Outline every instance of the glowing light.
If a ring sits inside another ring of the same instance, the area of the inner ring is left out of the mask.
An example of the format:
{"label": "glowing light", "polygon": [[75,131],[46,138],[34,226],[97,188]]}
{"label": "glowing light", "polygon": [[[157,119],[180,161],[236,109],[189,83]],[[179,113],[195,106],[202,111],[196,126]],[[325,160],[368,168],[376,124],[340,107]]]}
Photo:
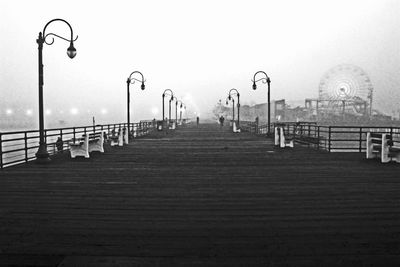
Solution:
{"label": "glowing light", "polygon": [[151,111],[153,115],[157,115],[159,112],[158,108],[157,107],[153,107],[151,110]]}
{"label": "glowing light", "polygon": [[6,114],[9,115],[13,114],[13,110],[11,109],[6,109]]}
{"label": "glowing light", "polygon": [[51,115],[52,113],[52,111],[50,109],[46,109],[45,111],[45,115]]}
{"label": "glowing light", "polygon": [[108,113],[108,110],[104,108],[101,109],[101,114],[103,114],[103,115]]}
{"label": "glowing light", "polygon": [[31,109],[27,109],[29,110],[26,110],[26,115],[28,116],[32,116],[33,112]]}
{"label": "glowing light", "polygon": [[72,108],[71,107],[70,112],[72,115],[76,115],[80,112],[79,111],[78,109],[74,107],[75,108]]}

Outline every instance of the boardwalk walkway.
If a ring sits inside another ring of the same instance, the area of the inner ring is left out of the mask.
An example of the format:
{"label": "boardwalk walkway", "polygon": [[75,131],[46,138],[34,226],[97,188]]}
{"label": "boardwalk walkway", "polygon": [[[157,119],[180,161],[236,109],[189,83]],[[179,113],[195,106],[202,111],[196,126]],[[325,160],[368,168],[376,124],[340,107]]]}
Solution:
{"label": "boardwalk walkway", "polygon": [[57,155],[49,165],[25,164],[0,170],[0,265],[29,266],[33,265],[50,266],[264,266],[399,266],[400,259],[400,164],[381,164],[377,161],[366,161],[361,154],[326,153],[298,146],[293,149],[274,148],[271,140],[246,133],[234,134],[225,129],[221,131],[217,125],[199,125],[180,129],[167,135],[159,132],[139,139],[124,147],[106,147],[106,154],[93,154],[90,159],[70,159],[67,154]]}

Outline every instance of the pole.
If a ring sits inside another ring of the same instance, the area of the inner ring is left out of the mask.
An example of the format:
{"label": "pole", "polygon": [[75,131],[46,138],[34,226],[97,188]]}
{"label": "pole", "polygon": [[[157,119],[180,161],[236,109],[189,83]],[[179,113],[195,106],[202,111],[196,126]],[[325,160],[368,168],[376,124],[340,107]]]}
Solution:
{"label": "pole", "polygon": [[128,77],[127,82],[127,117],[128,131],[128,135],[129,137],[130,127],[130,91],[129,87],[130,83],[130,79]]}
{"label": "pole", "polygon": [[239,128],[240,124],[240,96],[238,93],[238,104],[237,102],[238,114],[237,125]]}
{"label": "pole", "polygon": [[233,98],[232,99],[233,103],[232,108],[233,106],[233,116],[232,121],[236,120],[235,119],[235,102]]}
{"label": "pole", "polygon": [[271,132],[270,129],[270,80],[271,79],[267,78],[268,88],[268,136],[269,136]]}
{"label": "pole", "polygon": [[169,124],[171,120],[171,101],[172,101],[170,98],[169,103]]}
{"label": "pole", "polygon": [[162,96],[162,119],[164,125],[165,118],[164,105],[164,93]]}
{"label": "pole", "polygon": [[43,87],[44,81],[42,53],[43,48],[44,38],[42,37],[42,33],[40,32],[37,40],[38,46],[38,62],[39,82],[38,86],[39,102],[39,146],[38,150],[36,154],[37,162],[46,162],[50,161],[49,155],[44,134],[44,115],[43,108],[44,110],[43,103]]}

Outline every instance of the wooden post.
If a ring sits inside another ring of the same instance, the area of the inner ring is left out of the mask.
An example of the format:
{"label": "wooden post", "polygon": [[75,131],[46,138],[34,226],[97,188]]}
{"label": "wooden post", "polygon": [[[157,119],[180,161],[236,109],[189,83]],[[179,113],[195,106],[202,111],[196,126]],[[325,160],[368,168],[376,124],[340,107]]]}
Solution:
{"label": "wooden post", "polygon": [[362,132],[362,127],[360,127],[359,132],[359,152],[363,151],[362,150],[362,140],[363,142],[362,136],[363,130]]}

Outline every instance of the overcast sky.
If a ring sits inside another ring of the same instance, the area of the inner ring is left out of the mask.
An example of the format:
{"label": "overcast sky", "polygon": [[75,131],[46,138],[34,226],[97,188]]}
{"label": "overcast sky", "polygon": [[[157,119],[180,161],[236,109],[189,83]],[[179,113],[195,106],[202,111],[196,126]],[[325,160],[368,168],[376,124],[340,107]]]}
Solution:
{"label": "overcast sky", "polygon": [[[202,114],[209,112],[219,99],[224,99],[231,88],[239,89],[242,104],[252,104],[266,102],[266,86],[261,84],[255,92],[251,88],[251,78],[257,70],[264,70],[271,78],[271,98],[304,103],[304,98],[317,98],[320,78],[332,67],[344,63],[358,65],[370,76],[374,89],[374,107],[389,113],[399,108],[400,98],[400,1],[395,0],[269,1],[223,1],[211,0],[191,1],[185,0],[147,1],[42,1],[12,1],[0,0],[0,99],[0,116],[4,116],[6,109],[32,109],[36,115],[38,103],[37,36],[47,22],[55,18],[62,18],[68,21],[79,38],[75,43],[78,55],[72,60],[66,54],[68,43],[57,38],[52,46],[45,45],[43,51],[45,108],[68,117],[73,109],[83,116],[100,116],[105,110],[117,114],[112,122],[124,121],[126,117],[126,80],[131,71],[140,70],[146,78],[146,90],[141,92],[139,83],[131,86],[132,117],[135,122],[141,119],[161,118],[161,94],[167,88],[172,89],[177,97],[186,103],[188,110]],[[70,33],[66,25],[57,22],[50,25],[47,31],[68,37]]]}

